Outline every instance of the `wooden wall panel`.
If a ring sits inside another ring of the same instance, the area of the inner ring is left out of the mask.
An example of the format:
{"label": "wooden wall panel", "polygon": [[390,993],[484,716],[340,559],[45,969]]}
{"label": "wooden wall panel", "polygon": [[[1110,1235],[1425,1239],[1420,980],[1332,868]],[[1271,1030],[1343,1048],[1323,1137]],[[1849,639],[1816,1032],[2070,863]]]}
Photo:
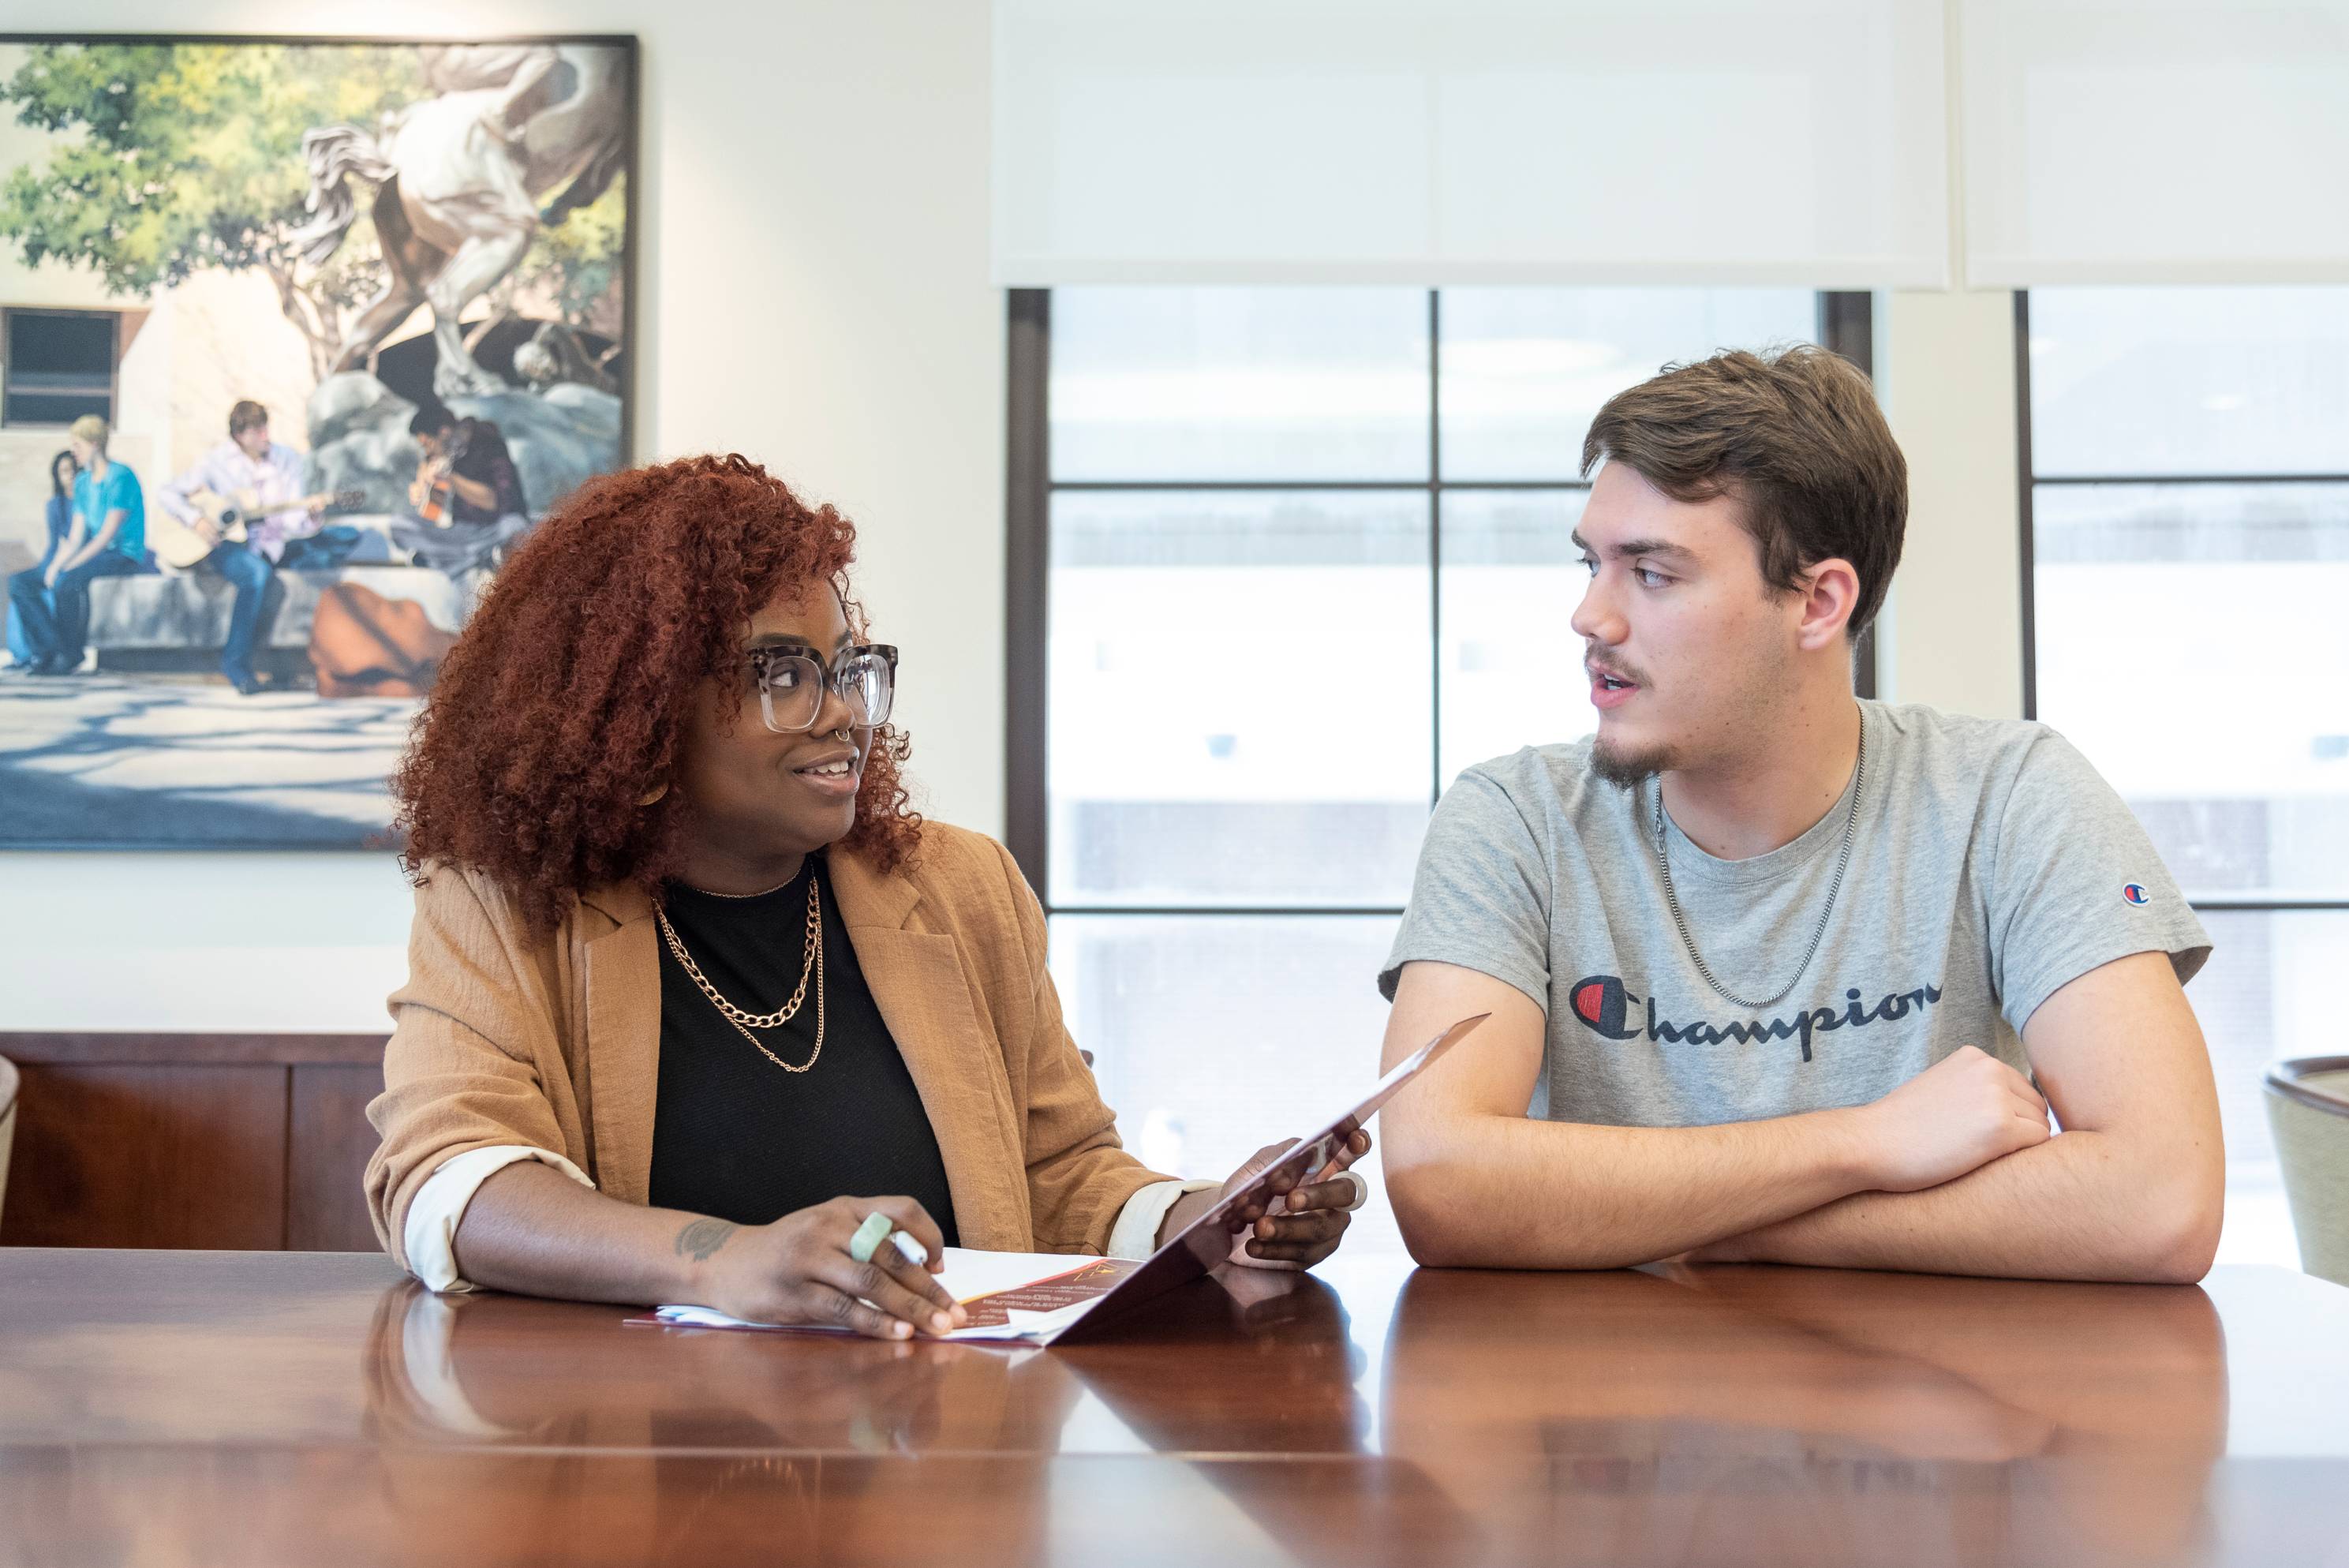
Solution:
{"label": "wooden wall panel", "polygon": [[376,1140],[363,1110],[380,1085],[384,1035],[207,1034],[0,1032],[0,1056],[15,1061],[24,1076],[18,1129],[0,1222],[0,1244],[233,1249],[375,1250],[357,1182]]}
{"label": "wooden wall panel", "polygon": [[0,1212],[0,1242],[15,1245],[275,1249],[285,1245],[287,1069],[281,1065],[196,1065],[50,1064],[23,1062],[16,1135],[5,1212]]}
{"label": "wooden wall panel", "polygon": [[387,1034],[253,1034],[145,1033],[123,1032],[0,1032],[0,1054],[19,1064],[172,1065],[192,1064],[211,1065],[328,1064],[380,1065]]}
{"label": "wooden wall panel", "polygon": [[376,1251],[378,1247],[363,1197],[360,1179],[378,1140],[365,1115],[366,1105],[383,1089],[381,1066],[301,1064],[291,1068],[291,1113],[288,1151],[286,1248],[296,1251]]}

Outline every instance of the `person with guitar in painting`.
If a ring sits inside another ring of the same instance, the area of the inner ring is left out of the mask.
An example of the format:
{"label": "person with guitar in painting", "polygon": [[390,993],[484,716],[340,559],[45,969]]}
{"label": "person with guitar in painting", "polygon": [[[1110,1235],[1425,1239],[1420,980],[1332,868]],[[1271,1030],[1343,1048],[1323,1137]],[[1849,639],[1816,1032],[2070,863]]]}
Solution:
{"label": "person with guitar in painting", "polygon": [[85,414],[69,426],[68,447],[80,470],[72,482],[70,529],[45,565],[19,572],[9,578],[9,600],[32,658],[25,668],[29,675],[50,677],[77,673],[84,657],[89,611],[89,585],[99,576],[150,573],[145,543],[146,511],[140,481],[128,466],[107,457],[110,426],[101,415]]}
{"label": "person with guitar in painting", "polygon": [[492,568],[531,526],[519,475],[498,426],[486,419],[460,418],[444,405],[429,401],[412,417],[409,429],[423,454],[409,495],[415,514],[394,520],[390,529],[393,545],[409,552],[413,563],[456,576],[479,568]]}
{"label": "person with guitar in painting", "polygon": [[303,453],[271,439],[268,410],[254,400],[235,402],[229,415],[229,437],[158,493],[169,522],[157,531],[157,554],[171,565],[208,568],[229,579],[236,590],[230,628],[222,659],[221,671],[239,692],[249,696],[262,688],[252,662],[268,588],[276,570],[326,570],[341,566],[361,541],[357,528],[323,524],[322,507],[330,497],[303,494]]}

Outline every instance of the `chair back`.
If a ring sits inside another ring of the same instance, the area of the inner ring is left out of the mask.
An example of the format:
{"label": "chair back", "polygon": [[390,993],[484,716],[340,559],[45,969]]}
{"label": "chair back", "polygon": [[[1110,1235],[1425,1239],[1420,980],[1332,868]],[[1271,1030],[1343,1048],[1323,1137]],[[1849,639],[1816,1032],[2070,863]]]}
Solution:
{"label": "chair back", "polygon": [[17,1069],[6,1057],[0,1057],[0,1214],[4,1214],[9,1165],[12,1149],[20,1079]]}
{"label": "chair back", "polygon": [[2271,1066],[2265,1077],[2266,1100],[2304,1272],[2349,1286],[2349,1056],[2324,1056],[2280,1062]]}

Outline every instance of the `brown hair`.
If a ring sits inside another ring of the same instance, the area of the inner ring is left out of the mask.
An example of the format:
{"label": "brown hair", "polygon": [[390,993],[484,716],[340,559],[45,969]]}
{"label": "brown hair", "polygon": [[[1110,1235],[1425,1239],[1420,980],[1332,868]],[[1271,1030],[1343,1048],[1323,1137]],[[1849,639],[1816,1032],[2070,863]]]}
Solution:
{"label": "brown hair", "polygon": [[1583,444],[1582,472],[1587,477],[1601,460],[1623,462],[1671,498],[1692,504],[1732,493],[1740,503],[1744,525],[1756,541],[1763,579],[1776,592],[1795,590],[1803,569],[1832,556],[1848,560],[1857,572],[1859,593],[1846,635],[1856,639],[1879,611],[1902,549],[1907,507],[1907,468],[1863,371],[1837,354],[1805,344],[1762,354],[1731,350],[1694,363],[1667,366],[1661,374],[1609,400],[1599,412]]}
{"label": "brown hair", "polygon": [[[748,687],[750,667],[739,639],[754,613],[788,587],[826,581],[841,591],[853,634],[864,635],[864,612],[845,592],[855,528],[832,506],[811,507],[754,462],[733,455],[690,458],[593,478],[570,494],[505,565],[441,670],[393,782],[405,869],[418,882],[435,860],[483,872],[514,898],[533,928],[549,930],[584,891],[629,880],[653,894],[676,866],[683,819],[678,791],[647,806],[637,803],[669,778],[698,685],[709,677]],[[885,870],[906,862],[921,831],[899,771],[910,749],[899,732],[875,732],[845,845],[870,852]]]}
{"label": "brown hair", "polygon": [[266,425],[270,421],[267,409],[255,400],[244,400],[235,403],[230,411],[228,424],[230,436],[233,438],[251,429]]}

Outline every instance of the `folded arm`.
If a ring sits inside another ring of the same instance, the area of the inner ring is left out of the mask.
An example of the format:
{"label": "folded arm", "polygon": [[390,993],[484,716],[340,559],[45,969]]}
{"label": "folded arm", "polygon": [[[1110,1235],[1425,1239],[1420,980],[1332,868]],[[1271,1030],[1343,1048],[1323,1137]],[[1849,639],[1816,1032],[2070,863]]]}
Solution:
{"label": "folded arm", "polygon": [[2064,1128],[2062,1135],[1925,1191],[1863,1193],[1731,1239],[1698,1252],[1698,1261],[1747,1261],[2045,1278],[2190,1282],[2208,1273],[2217,1244],[2223,1206],[2224,1158],[2215,1088],[2203,1037],[2166,954],[2147,951],[2105,964],[2060,988],[2028,1021],[2023,1034],[2036,1076]]}
{"label": "folded arm", "polygon": [[1405,965],[1398,983],[1384,1051],[1387,1066],[1460,1017],[1485,1010],[1494,1016],[1386,1110],[1386,1183],[1407,1244],[1422,1264],[1503,1268],[1612,1268],[1653,1261],[1800,1214],[1861,1190],[1869,1184],[1864,1133],[1853,1112],[1831,1111],[1766,1121],[1682,1128],[1635,1128],[1533,1120],[1526,1113],[1546,1055],[1542,1009],[1512,985],[1461,966],[1423,961]]}
{"label": "folded arm", "polygon": [[1605,1268],[1687,1254],[1698,1262],[1753,1261],[2046,1277],[2163,1281],[2199,1279],[2214,1251],[2224,1177],[2214,1092],[2199,1032],[2164,954],[2146,953],[2103,966],[2059,991],[2030,1021],[2025,1042],[2067,1132],[2050,1139],[2044,1101],[2013,1071],[1976,1050],[1962,1050],[1873,1105],[1755,1122],[1685,1128],[1622,1128],[1528,1120],[1524,1112],[1544,1057],[1541,1010],[1511,986],[1457,966],[1419,963],[1402,971],[1387,1044],[1390,1059],[1450,1019],[1488,1006],[1495,1018],[1388,1112],[1388,1186],[1408,1244],[1421,1262],[1459,1266]]}

